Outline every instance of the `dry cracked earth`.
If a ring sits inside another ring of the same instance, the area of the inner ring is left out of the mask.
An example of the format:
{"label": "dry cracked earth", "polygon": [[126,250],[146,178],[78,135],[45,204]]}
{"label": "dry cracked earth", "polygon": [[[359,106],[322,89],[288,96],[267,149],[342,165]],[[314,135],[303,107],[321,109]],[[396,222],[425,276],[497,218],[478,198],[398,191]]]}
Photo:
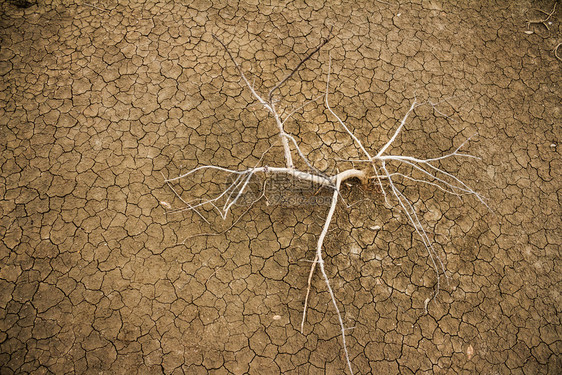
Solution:
{"label": "dry cracked earth", "polygon": [[[553,50],[562,40],[560,6],[543,25],[526,21],[545,18],[555,3],[544,1],[451,2],[447,1],[362,1],[358,2],[286,1],[279,3],[249,1],[12,1],[0,5],[0,373],[230,374],[342,374],[347,371],[338,322],[325,285],[317,273],[313,278],[309,312],[302,334],[300,326],[310,262],[328,207],[323,200],[331,192],[288,188],[292,200],[275,202],[273,184],[266,185],[264,197],[252,206],[238,204],[224,222],[209,206],[199,212],[181,211],[185,201],[215,194],[229,183],[224,175],[204,173],[167,185],[165,180],[207,163],[239,169],[260,165],[284,165],[274,122],[242,85],[234,65],[212,33],[226,43],[259,92],[266,92],[332,30],[333,39],[278,92],[279,105],[288,109],[324,93],[331,54],[330,101],[335,110],[372,152],[385,144],[415,98],[423,103],[408,120],[391,152],[428,158],[447,154],[472,136],[462,149],[481,159],[459,158],[440,164],[483,195],[490,209],[471,196],[456,198],[432,186],[403,179],[399,186],[418,212],[447,271],[437,298],[427,304],[438,280],[424,246],[395,201],[386,205],[380,188],[347,182],[325,245],[326,268],[345,323],[352,366],[356,374],[385,373],[557,374],[562,372],[560,187],[561,64]],[[323,170],[346,169],[360,153],[319,100],[298,111],[286,126],[316,167]],[[252,187],[260,195],[261,182]]]}

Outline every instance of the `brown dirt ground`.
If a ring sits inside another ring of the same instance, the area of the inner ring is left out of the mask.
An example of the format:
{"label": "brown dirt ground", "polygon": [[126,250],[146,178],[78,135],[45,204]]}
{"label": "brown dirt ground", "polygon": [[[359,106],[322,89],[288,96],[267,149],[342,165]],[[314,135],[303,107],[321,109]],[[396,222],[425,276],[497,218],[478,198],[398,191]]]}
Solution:
{"label": "brown dirt ground", "polygon": [[[349,348],[355,373],[432,373],[529,374],[562,372],[560,186],[561,65],[552,52],[561,39],[560,24],[562,9],[555,11],[548,29],[532,24],[528,35],[526,20],[542,15],[533,8],[552,9],[552,2],[506,1],[487,2],[411,1],[285,2],[281,5],[258,5],[258,1],[173,1],[38,1],[38,5],[20,9],[11,1],[0,3],[0,373],[255,374],[340,374],[346,371],[337,320],[323,281],[316,274],[304,336],[299,332],[307,275],[327,206],[256,203],[225,235],[186,237],[226,229],[247,209],[237,206],[225,223],[206,211],[210,225],[193,213],[167,214],[162,202],[182,207],[163,179],[202,164],[249,167],[275,140],[275,126],[240,85],[235,69],[211,34],[219,34],[260,88],[269,87],[333,26],[334,38],[281,92],[286,103],[296,104],[324,90],[329,50],[333,58],[331,97],[334,108],[372,151],[384,144],[415,97],[436,103],[441,116],[428,105],[418,109],[393,150],[410,155],[437,156],[450,151],[476,133],[465,149],[482,158],[443,165],[488,198],[492,213],[474,198],[459,199],[429,188],[405,184],[404,190],[421,214],[447,269],[449,282],[424,312],[424,304],[437,280],[422,244],[400,211],[386,207],[381,194],[353,184],[343,187],[348,206],[340,204],[325,248],[327,267],[348,330]],[[287,125],[319,169],[335,168],[334,157],[357,157],[357,151],[320,105],[312,106]],[[202,181],[183,181],[175,185],[185,199],[225,187],[203,175]],[[282,165],[281,149],[277,146],[265,158],[270,165]]]}

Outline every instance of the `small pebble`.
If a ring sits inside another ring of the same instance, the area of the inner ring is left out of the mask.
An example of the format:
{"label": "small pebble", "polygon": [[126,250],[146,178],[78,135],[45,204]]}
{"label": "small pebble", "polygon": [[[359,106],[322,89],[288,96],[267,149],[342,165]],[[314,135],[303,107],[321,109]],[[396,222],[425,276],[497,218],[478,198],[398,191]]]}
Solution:
{"label": "small pebble", "polygon": [[473,357],[474,351],[473,347],[471,346],[473,345],[469,345],[466,352],[468,359],[469,360]]}

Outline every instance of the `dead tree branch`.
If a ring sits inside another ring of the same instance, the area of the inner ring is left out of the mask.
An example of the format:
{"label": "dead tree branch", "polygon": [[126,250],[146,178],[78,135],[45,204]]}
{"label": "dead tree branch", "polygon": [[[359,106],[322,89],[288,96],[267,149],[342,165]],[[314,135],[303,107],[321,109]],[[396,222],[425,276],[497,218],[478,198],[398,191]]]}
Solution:
{"label": "dead tree branch", "polygon": [[[460,151],[466,141],[450,153],[434,158],[422,158],[392,153],[393,146],[399,135],[403,132],[408,119],[413,116],[416,108],[422,105],[415,100],[399,122],[396,129],[388,140],[378,151],[374,151],[359,138],[333,109],[330,104],[329,98],[331,58],[329,58],[325,92],[323,96],[326,109],[363,155],[362,159],[348,161],[364,165],[362,169],[350,168],[330,175],[320,172],[302,151],[296,138],[284,130],[284,126],[294,113],[305,107],[310,101],[303,104],[284,117],[278,111],[274,102],[274,94],[284,84],[311,58],[318,53],[331,39],[331,33],[313,50],[309,53],[282,79],[270,89],[266,100],[259,95],[224,42],[213,34],[213,38],[219,42],[236,68],[245,86],[257,101],[274,119],[282,145],[285,159],[285,166],[273,166],[261,165],[263,157],[252,168],[232,169],[214,165],[202,165],[176,177],[166,179],[166,183],[176,182],[206,171],[212,171],[229,177],[231,181],[226,188],[215,196],[208,198],[183,199],[170,185],[174,194],[180,199],[184,206],[181,210],[192,211],[201,216],[199,209],[205,206],[213,208],[224,219],[241,198],[252,180],[257,174],[270,175],[282,174],[295,179],[312,183],[332,190],[330,207],[325,217],[316,247],[315,256],[310,269],[301,325],[301,333],[305,323],[312,278],[317,267],[328,291],[339,322],[344,353],[349,373],[354,374],[348,349],[344,321],[328,276],[323,255],[324,241],[328,233],[338,202],[341,184],[354,177],[364,181],[376,180],[387,201],[393,198],[406,216],[425,247],[437,276],[436,286],[432,297],[427,299],[425,305],[438,294],[441,286],[441,274],[446,275],[445,267],[421,221],[420,217],[413,204],[400,188],[396,181],[404,180],[427,185],[456,196],[472,195],[485,205],[483,198],[459,178],[443,169],[440,165],[443,160],[458,157],[471,159],[475,157]],[[301,159],[310,170],[306,171],[294,167],[293,156]],[[415,177],[404,173],[402,167],[407,167],[421,177]],[[252,202],[252,205],[264,197],[264,193]]]}
{"label": "dead tree branch", "polygon": [[550,30],[549,26],[551,23],[550,18],[552,17],[556,10],[557,2],[555,2],[553,7],[551,11],[549,12],[544,11],[540,9],[534,9],[537,11],[545,15],[545,17],[539,19],[527,20],[527,28],[530,32],[531,25],[536,24],[541,24],[548,30]]}

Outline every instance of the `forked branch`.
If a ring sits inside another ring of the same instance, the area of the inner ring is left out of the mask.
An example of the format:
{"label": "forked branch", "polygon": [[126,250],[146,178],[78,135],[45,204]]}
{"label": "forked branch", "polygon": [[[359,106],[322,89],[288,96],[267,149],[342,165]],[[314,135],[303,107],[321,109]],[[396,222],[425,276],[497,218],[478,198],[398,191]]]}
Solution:
{"label": "forked branch", "polygon": [[557,2],[555,2],[553,7],[551,11],[549,12],[544,11],[540,9],[535,10],[545,15],[543,16],[545,17],[538,19],[528,20],[527,23],[527,29],[530,30],[532,24],[541,24],[548,30],[550,30],[549,26],[552,22],[550,20],[556,10]]}
{"label": "forked branch", "polygon": [[[393,198],[404,213],[425,247],[437,276],[436,286],[432,298],[427,300],[425,305],[438,294],[441,284],[439,275],[446,274],[444,265],[437,253],[412,203],[396,183],[395,179],[400,179],[431,186],[456,196],[473,195],[485,205],[484,199],[460,179],[440,167],[440,162],[452,157],[475,158],[472,155],[460,152],[466,141],[452,152],[445,155],[426,159],[390,153],[397,138],[403,133],[408,119],[420,104],[415,99],[386,143],[376,152],[358,138],[330,105],[329,94],[331,59],[329,59],[324,100],[326,109],[350,138],[352,143],[359,149],[364,158],[349,161],[365,164],[367,168],[356,169],[350,168],[331,175],[319,171],[300,149],[298,138],[285,132],[284,125],[296,111],[300,110],[311,101],[305,103],[293,110],[287,115],[279,114],[274,101],[274,94],[313,56],[331,39],[331,33],[313,50],[309,53],[282,79],[270,89],[266,99],[259,95],[224,42],[213,34],[213,38],[218,41],[234,64],[242,80],[252,95],[273,118],[277,126],[284,152],[285,166],[272,166],[262,165],[263,156],[254,166],[237,170],[213,165],[202,165],[178,176],[165,180],[168,184],[192,177],[196,174],[211,171],[228,176],[231,181],[224,190],[210,198],[184,199],[169,185],[185,206],[181,211],[193,211],[202,217],[199,207],[210,206],[224,219],[243,196],[253,178],[258,174],[271,175],[280,174],[328,188],[333,190],[330,207],[326,215],[316,247],[315,256],[310,269],[301,325],[301,333],[304,329],[312,280],[317,264],[327,289],[339,322],[346,362],[349,372],[354,374],[347,345],[346,330],[340,309],[326,271],[323,250],[325,240],[337,206],[341,183],[352,178],[358,178],[363,181],[376,180],[387,200]],[[294,166],[291,144],[300,159],[304,162],[308,170],[300,170]],[[412,176],[402,172],[405,168],[417,174]],[[396,172],[389,172],[389,165],[394,165]],[[252,204],[264,197],[263,193]]]}

